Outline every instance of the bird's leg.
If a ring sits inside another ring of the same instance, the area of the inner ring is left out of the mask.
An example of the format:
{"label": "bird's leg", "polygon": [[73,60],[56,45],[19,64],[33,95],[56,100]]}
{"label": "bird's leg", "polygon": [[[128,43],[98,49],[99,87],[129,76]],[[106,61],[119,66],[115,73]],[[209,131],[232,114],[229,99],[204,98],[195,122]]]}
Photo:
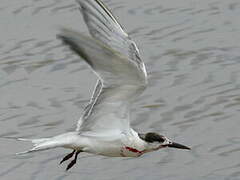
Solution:
{"label": "bird's leg", "polygon": [[67,155],[61,160],[60,164],[61,164],[65,161],[71,158],[74,154],[76,150],[73,150],[73,152]]}
{"label": "bird's leg", "polygon": [[66,171],[70,169],[76,162],[78,154],[83,151],[77,151],[75,154],[74,160],[71,161],[68,165],[66,169]]}

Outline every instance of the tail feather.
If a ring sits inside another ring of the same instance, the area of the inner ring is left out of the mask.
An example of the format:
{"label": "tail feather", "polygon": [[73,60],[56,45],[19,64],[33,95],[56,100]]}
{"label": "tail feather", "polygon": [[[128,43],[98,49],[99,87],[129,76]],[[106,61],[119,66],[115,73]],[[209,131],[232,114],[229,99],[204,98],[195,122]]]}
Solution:
{"label": "tail feather", "polygon": [[33,148],[32,148],[29,150],[17,153],[16,154],[16,155],[20,155],[29,153],[39,151],[41,151],[57,147],[56,144],[56,142],[51,139],[53,138],[48,138],[32,139],[18,138],[15,140],[21,141],[25,141],[33,143]]}
{"label": "tail feather", "polygon": [[49,138],[30,139],[23,138],[7,137],[0,137],[2,138],[13,139],[18,141],[22,141],[31,142],[33,145],[33,147],[29,150],[17,153],[15,154],[18,155],[25,154],[33,152],[47,150],[47,149],[51,149],[59,147],[71,148],[71,144],[74,140],[76,137],[76,132],[69,132],[71,133],[67,133],[56,136]]}

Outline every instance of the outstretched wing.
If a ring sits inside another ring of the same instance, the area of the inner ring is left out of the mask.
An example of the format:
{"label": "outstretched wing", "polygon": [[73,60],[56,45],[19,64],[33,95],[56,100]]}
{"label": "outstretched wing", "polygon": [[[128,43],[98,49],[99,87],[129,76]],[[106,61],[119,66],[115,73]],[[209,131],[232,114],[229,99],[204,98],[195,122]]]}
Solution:
{"label": "outstretched wing", "polygon": [[81,8],[80,9],[83,15],[86,24],[87,24],[90,34],[96,39],[97,39],[103,43],[106,44],[113,49],[123,54],[129,58],[129,60],[134,61],[140,65],[138,66],[144,66],[144,65],[139,55],[139,51],[134,41],[131,40],[127,33],[125,33],[121,26],[117,21],[116,19],[103,3],[99,0],[76,0],[79,4]]}
{"label": "outstretched wing", "polygon": [[71,30],[64,29],[58,37],[89,64],[92,69],[99,77],[100,81],[96,87],[94,95],[92,98],[91,109],[87,109],[85,112],[89,114],[83,117],[81,126],[78,129],[83,133],[91,133],[89,134],[97,133],[97,134],[109,132],[121,132],[128,131],[130,127],[129,124],[129,106],[132,101],[146,86],[146,78],[145,69],[142,69],[136,62],[129,60],[129,58],[122,54],[110,48],[108,45],[104,44],[97,40],[85,36]]}
{"label": "outstretched wing", "polygon": [[[104,47],[109,50],[109,54],[114,54],[116,60],[120,63],[124,61],[118,59],[123,56],[125,60],[124,65],[129,66],[126,64],[133,64],[132,68],[129,72],[119,69],[117,64],[113,64],[112,57],[109,56],[105,59],[108,66],[106,66],[114,71],[122,71],[116,77],[105,67],[105,62],[100,62],[104,66],[96,71],[94,65],[102,56],[93,57],[93,61],[90,65],[97,73],[100,79],[97,83],[91,99],[84,111],[83,115],[78,122],[77,131],[98,131],[96,132],[108,130],[125,129],[129,128],[129,121],[128,117],[129,111],[129,104],[132,98],[139,94],[146,84],[146,76],[147,76],[144,64],[139,55],[139,51],[136,45],[123,30],[122,28],[115,18],[100,0],[77,0],[81,8],[80,8],[91,35],[97,40],[100,45],[99,47]],[[61,35],[74,51],[84,58],[84,54],[79,54],[78,49],[82,47],[88,48],[84,43],[82,44],[75,39],[75,35],[78,36],[75,32],[64,31]],[[111,82],[103,77],[98,71],[102,71],[110,77],[115,79]],[[119,82],[118,86],[113,84],[115,80]],[[100,54],[97,49],[93,54]],[[131,71],[138,72],[134,75],[131,74]],[[114,70],[113,65],[117,68]],[[128,82],[135,82],[132,84]],[[88,60],[84,59],[89,63]]]}

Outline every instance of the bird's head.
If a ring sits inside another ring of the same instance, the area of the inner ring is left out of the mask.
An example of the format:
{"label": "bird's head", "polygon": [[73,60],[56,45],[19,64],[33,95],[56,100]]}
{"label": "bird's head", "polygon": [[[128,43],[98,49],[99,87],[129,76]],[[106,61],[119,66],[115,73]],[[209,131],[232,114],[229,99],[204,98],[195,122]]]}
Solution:
{"label": "bird's head", "polygon": [[148,143],[149,148],[153,150],[157,150],[161,148],[169,147],[172,148],[185,149],[190,150],[190,148],[186,146],[172,141],[166,137],[157,133],[151,132],[144,134],[139,134],[139,137],[143,140]]}

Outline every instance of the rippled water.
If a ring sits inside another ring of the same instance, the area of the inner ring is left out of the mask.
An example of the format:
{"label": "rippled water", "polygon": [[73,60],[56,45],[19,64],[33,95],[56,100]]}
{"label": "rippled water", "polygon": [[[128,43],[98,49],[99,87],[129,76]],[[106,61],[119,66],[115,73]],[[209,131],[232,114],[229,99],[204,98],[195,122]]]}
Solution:
{"label": "rippled water", "polygon": [[[109,158],[84,154],[80,155],[76,167],[65,173],[65,165],[58,165],[59,161],[69,151],[62,149],[52,150],[20,157],[14,156],[15,152],[26,150],[31,145],[10,140],[1,139],[0,150],[0,179],[7,180],[19,179],[30,180],[41,180],[45,179],[58,180],[67,179],[71,180],[80,179],[88,180],[97,179],[107,180],[111,179],[192,180],[240,180],[240,122],[239,118],[240,110],[240,4],[239,0],[179,0],[175,1],[157,0],[105,0],[104,2],[109,6],[122,24],[139,46],[149,74],[149,87],[136,102],[133,109],[132,126],[139,131],[157,131],[187,145],[192,146],[192,151],[188,152],[169,149],[146,154],[139,158]],[[72,0],[1,0],[0,9],[0,117],[1,128],[0,136],[27,137],[44,137],[59,134],[74,129],[76,121],[79,117],[84,106],[89,98],[95,83],[96,78],[82,61],[65,47],[61,43],[56,37],[58,27],[69,27],[87,33],[87,29],[78,10],[76,3]]]}

